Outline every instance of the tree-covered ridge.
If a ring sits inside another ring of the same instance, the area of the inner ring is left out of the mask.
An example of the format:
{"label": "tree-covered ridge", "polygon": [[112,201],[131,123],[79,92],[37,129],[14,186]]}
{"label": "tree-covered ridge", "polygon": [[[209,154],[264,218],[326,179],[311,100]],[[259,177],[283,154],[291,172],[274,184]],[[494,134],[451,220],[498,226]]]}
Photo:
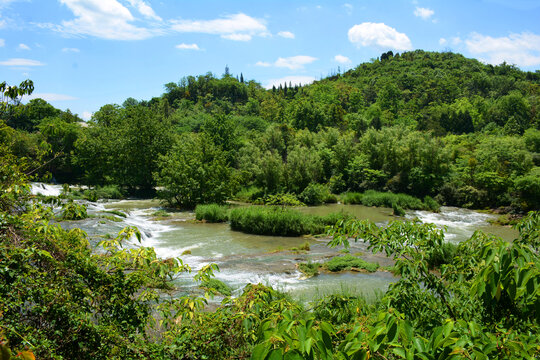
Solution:
{"label": "tree-covered ridge", "polygon": [[517,211],[538,209],[540,196],[539,164],[540,140],[538,103],[540,98],[538,73],[525,72],[506,64],[496,66],[486,65],[458,54],[416,51],[400,54],[384,53],[381,58],[305,86],[286,84],[266,91],[256,82],[226,73],[220,78],[210,74],[188,77],[166,85],[162,96],[140,101],[129,98],[121,105],[107,104],[96,112],[85,127],[78,126],[68,112],[49,113],[52,107],[41,100],[33,100],[19,110],[21,114],[50,114],[44,117],[15,115],[6,120],[16,131],[10,131],[11,146],[18,157],[43,158],[47,165],[39,168],[40,177],[50,173],[58,182],[80,182],[96,186],[117,185],[130,191],[163,188],[161,193],[170,204],[192,207],[198,203],[221,202],[231,197],[252,200],[272,194],[291,193],[301,198],[314,197],[307,193],[335,194],[373,190],[434,197],[441,204],[478,208],[508,206]]}

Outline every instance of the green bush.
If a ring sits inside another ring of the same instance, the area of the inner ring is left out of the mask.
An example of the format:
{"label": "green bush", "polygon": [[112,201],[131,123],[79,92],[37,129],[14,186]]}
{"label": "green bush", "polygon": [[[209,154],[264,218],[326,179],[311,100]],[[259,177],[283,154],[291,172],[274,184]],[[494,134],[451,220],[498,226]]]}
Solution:
{"label": "green bush", "polygon": [[424,204],[427,210],[433,211],[434,212],[438,212],[440,209],[440,204],[431,197],[429,196],[425,196],[424,199]]}
{"label": "green bush", "polygon": [[302,263],[298,264],[298,268],[300,272],[301,272],[308,277],[312,277],[319,274],[319,272],[320,264],[318,263],[306,262],[308,263]]}
{"label": "green bush", "polygon": [[419,210],[431,209],[431,207],[438,208],[438,204],[431,198],[428,199],[429,205],[422,202],[422,200],[410,195],[400,193],[396,194],[389,192],[380,192],[372,190],[369,190],[363,193],[348,192],[341,195],[342,202],[346,204],[361,204],[367,206],[385,207],[392,208],[394,204],[404,209]]}
{"label": "green bush", "polygon": [[330,192],[327,186],[320,184],[314,183],[310,183],[302,192],[299,196],[299,199],[307,205],[320,205],[324,203],[326,199],[330,197]]}
{"label": "green bush", "polygon": [[82,204],[78,204],[72,201],[69,201],[62,206],[62,217],[61,215],[62,220],[80,220],[88,218],[87,210],[86,206]]}
{"label": "green bush", "polygon": [[348,192],[341,194],[340,198],[342,203],[347,204],[362,204],[362,194],[357,192]]}
{"label": "green bush", "polygon": [[359,258],[352,255],[345,255],[341,256],[335,257],[328,261],[322,265],[327,269],[332,272],[336,272],[346,270],[350,270],[353,268],[366,270],[369,272],[374,272],[379,268],[379,264],[375,263],[371,263]]}
{"label": "green bush", "polygon": [[405,214],[405,213],[404,209],[397,204],[396,203],[392,203],[393,215],[396,216],[404,216]]}
{"label": "green bush", "polygon": [[229,219],[229,207],[225,205],[210,204],[208,205],[197,205],[195,209],[195,214],[196,220],[202,221],[202,220],[213,223],[223,222],[227,222]]}
{"label": "green bush", "polygon": [[117,185],[108,185],[101,187],[97,187],[93,189],[88,189],[83,191],[83,197],[88,200],[94,202],[100,199],[124,199],[126,196],[125,192]]}

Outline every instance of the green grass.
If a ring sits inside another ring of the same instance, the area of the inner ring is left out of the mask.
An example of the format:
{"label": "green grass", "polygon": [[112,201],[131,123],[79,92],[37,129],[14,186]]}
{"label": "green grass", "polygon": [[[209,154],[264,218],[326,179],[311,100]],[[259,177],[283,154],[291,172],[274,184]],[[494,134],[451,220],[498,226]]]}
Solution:
{"label": "green grass", "polygon": [[305,214],[299,212],[291,209],[277,207],[259,206],[244,207],[232,209],[229,216],[232,229],[248,233],[263,235],[292,236],[298,236],[312,234],[323,234],[326,230],[326,226],[333,225],[340,219],[346,218],[345,214],[330,214],[326,216],[320,216]]}
{"label": "green grass", "polygon": [[312,277],[318,275],[320,266],[320,264],[318,263],[306,262],[308,263],[302,263],[298,264],[298,268],[300,272],[301,272],[308,277]]}
{"label": "green grass", "polygon": [[410,195],[400,193],[396,194],[388,192],[380,192],[372,190],[369,190],[363,193],[348,192],[341,195],[341,201],[346,204],[361,204],[367,206],[385,207],[397,209],[425,210],[438,211],[439,205],[435,200],[428,196],[424,200],[424,202],[420,199]]}
{"label": "green grass", "polygon": [[197,205],[195,209],[195,214],[196,220],[203,221],[203,220],[209,222],[213,223],[226,222],[229,220],[229,207],[225,205],[209,204],[207,205]]}
{"label": "green grass", "polygon": [[351,270],[352,268],[365,270],[369,272],[374,272],[378,270],[379,264],[375,263],[371,263],[364,260],[360,258],[350,255],[344,255],[335,257],[328,261],[323,264],[323,267],[332,272],[336,272],[346,270]]}

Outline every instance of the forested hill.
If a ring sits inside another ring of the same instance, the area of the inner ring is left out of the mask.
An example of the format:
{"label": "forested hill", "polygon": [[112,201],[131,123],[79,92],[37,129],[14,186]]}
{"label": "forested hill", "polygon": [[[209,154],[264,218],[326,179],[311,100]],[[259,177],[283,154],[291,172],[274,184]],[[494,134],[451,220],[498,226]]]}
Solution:
{"label": "forested hill", "polygon": [[513,66],[505,64],[497,66],[485,65],[474,59],[468,59],[459,54],[417,51],[400,54],[384,53],[379,59],[363,64],[343,74],[337,74],[303,87],[285,84],[266,92],[254,82],[243,82],[243,75],[238,79],[226,74],[220,80],[210,75],[183,78],[178,84],[168,83],[163,97],[175,108],[182,107],[183,99],[202,104],[204,108],[214,110],[219,107],[223,112],[259,116],[268,121],[285,122],[298,129],[307,128],[313,131],[326,126],[335,126],[361,131],[371,126],[376,128],[401,124],[420,130],[431,130],[436,135],[451,133],[459,134],[483,130],[487,125],[491,128],[502,127],[507,134],[522,134],[524,130],[539,123],[538,107],[540,92],[540,72],[524,72]]}
{"label": "forested hill", "polygon": [[178,82],[165,84],[165,94],[149,100],[126,99],[122,105],[108,104],[95,113],[86,127],[77,126],[77,118],[68,112],[55,112],[43,101],[33,100],[13,113],[0,113],[8,126],[0,127],[0,141],[7,142],[16,156],[31,159],[28,166],[42,179],[102,186],[115,186],[128,191],[159,187],[165,189],[161,196],[175,206],[192,207],[199,203],[220,202],[230,199],[252,200],[271,194],[290,193],[307,203],[318,203],[336,198],[329,195],[371,190],[410,194],[419,197],[432,196],[441,204],[479,208],[504,206],[519,211],[540,208],[540,72],[524,72],[511,65],[486,65],[458,54],[418,51],[400,54],[384,53],[380,58],[305,86],[286,84],[267,90],[255,81],[246,81],[243,73],[232,75],[227,67],[221,78],[210,74],[185,77]]}

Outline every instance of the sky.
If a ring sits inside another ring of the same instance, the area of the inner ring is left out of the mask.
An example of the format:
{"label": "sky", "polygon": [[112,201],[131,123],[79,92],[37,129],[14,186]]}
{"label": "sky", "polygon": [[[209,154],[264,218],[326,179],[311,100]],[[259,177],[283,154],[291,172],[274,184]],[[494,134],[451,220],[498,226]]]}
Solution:
{"label": "sky", "polygon": [[338,71],[343,71],[378,57],[385,51],[401,52],[418,49],[429,51],[452,51],[490,64],[510,63],[530,72],[540,69],[540,0],[348,0],[344,1],[288,0],[254,0],[248,1],[198,0],[0,0],[0,82],[16,85],[26,79],[31,79],[35,86],[33,97],[41,97],[62,110],[69,109],[86,120],[104,104],[122,104],[127,97],[146,101],[164,92],[164,84],[179,81],[186,76],[212,73],[220,78],[227,65],[234,77],[242,73],[245,80],[254,80],[268,88],[280,83],[306,84]]}

